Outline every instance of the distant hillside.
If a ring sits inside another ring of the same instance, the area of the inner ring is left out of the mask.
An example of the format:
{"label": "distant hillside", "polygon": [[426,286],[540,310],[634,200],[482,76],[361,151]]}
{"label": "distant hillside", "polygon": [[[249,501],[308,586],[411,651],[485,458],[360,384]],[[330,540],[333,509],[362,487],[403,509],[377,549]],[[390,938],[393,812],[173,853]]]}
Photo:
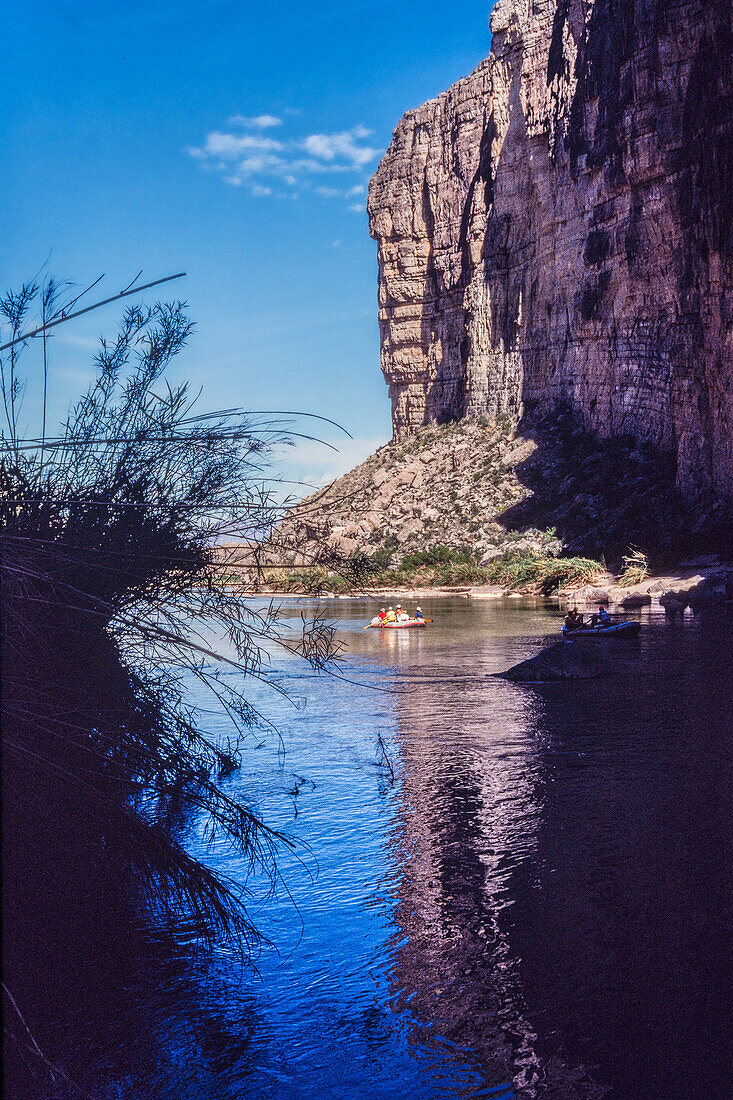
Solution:
{"label": "distant hillside", "polygon": [[469,550],[474,560],[487,560],[511,550],[604,557],[609,565],[616,565],[630,545],[638,546],[660,562],[688,549],[721,549],[730,517],[724,506],[705,514],[691,512],[674,490],[674,462],[660,458],[651,448],[623,438],[600,441],[587,434],[568,415],[552,417],[531,427],[506,417],[493,424],[470,421],[423,428],[404,441],[385,445],[359,466],[293,509],[276,531],[267,549],[267,559],[304,565],[377,555],[380,561],[398,562],[408,553],[438,545]]}

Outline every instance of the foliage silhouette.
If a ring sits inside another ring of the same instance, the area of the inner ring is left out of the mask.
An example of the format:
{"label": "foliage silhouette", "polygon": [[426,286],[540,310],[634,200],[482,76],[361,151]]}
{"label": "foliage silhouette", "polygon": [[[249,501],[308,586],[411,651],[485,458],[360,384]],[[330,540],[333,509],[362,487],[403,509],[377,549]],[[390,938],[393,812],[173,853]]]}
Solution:
{"label": "foliage silhouette", "polygon": [[[127,306],[114,340],[101,339],[92,384],[70,411],[58,437],[48,437],[46,419],[46,322],[69,311],[68,289],[49,280],[43,286],[28,284],[0,300],[6,350],[0,362],[3,425],[0,434],[0,522],[3,688],[2,692],[6,970],[10,998],[31,954],[50,950],[51,927],[66,913],[66,923],[94,936],[98,893],[110,883],[156,926],[208,946],[224,937],[248,958],[262,941],[246,907],[248,872],[263,871],[275,882],[277,850],[291,842],[227,792],[223,779],[239,762],[247,733],[265,721],[244,694],[253,679],[267,679],[262,647],[280,644],[321,670],[336,658],[332,632],[324,622],[303,623],[299,638],[286,635],[275,608],[259,609],[243,600],[251,592],[249,572],[227,560],[222,541],[258,545],[289,503],[267,468],[274,448],[294,439],[292,417],[241,414],[237,409],[199,415],[186,385],[169,386],[163,375],[193,332],[183,302]],[[23,389],[19,357],[29,342],[20,339],[35,303],[41,307],[45,398],[39,436],[18,434]],[[222,837],[240,852],[245,864],[240,882],[232,882],[186,852],[177,825],[189,810],[211,838]],[[232,728],[224,739],[204,729],[186,691],[192,680],[211,694]],[[11,1038],[28,1046],[21,1012]]]}

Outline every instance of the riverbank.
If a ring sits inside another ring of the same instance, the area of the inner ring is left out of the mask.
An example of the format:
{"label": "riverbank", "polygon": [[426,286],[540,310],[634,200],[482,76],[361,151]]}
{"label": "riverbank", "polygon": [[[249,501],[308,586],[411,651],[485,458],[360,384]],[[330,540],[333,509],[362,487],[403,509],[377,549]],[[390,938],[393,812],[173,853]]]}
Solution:
{"label": "riverbank", "polygon": [[[654,574],[650,573],[635,583],[628,583],[623,574],[613,574],[603,569],[602,565],[582,559],[582,566],[575,559],[551,559],[534,563],[539,579],[528,579],[515,564],[507,573],[514,575],[514,583],[494,583],[500,574],[500,565],[475,568],[482,574],[482,583],[448,584],[421,583],[419,572],[410,579],[376,584],[358,583],[346,575],[334,574],[315,568],[295,574],[279,570],[264,570],[259,581],[253,577],[252,584],[258,595],[269,595],[284,599],[314,598],[351,600],[368,598],[376,602],[400,599],[424,599],[450,596],[478,600],[498,600],[530,595],[553,595],[565,603],[582,608],[601,604],[626,610],[645,606],[660,605],[671,613],[712,601],[733,599],[733,564],[710,555],[689,561],[683,561],[673,568]],[[560,583],[551,591],[547,591],[549,579],[564,573],[572,578],[569,583]]]}

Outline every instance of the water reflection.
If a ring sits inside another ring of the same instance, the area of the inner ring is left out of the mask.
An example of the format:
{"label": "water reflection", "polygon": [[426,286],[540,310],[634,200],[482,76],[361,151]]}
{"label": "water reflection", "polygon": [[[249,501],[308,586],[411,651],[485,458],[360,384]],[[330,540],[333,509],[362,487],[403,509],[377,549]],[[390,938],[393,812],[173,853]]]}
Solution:
{"label": "water reflection", "polygon": [[[255,907],[254,918],[281,950],[258,959],[259,979],[226,954],[193,965],[170,945],[130,949],[128,962],[71,1029],[70,1066],[95,1096],[120,1100],[211,1100],[295,1097],[438,1098],[480,1096],[517,1100],[593,1098],[682,1100],[728,1095],[720,959],[724,920],[729,813],[731,655],[721,624],[698,619],[671,626],[647,617],[639,648],[615,651],[616,674],[607,680],[530,688],[497,680],[491,674],[531,655],[558,624],[553,604],[433,602],[423,608],[437,623],[426,631],[363,632],[370,609],[345,601],[330,605],[348,647],[344,681],[304,674],[289,660],[272,665],[279,684],[302,704],[296,709],[280,696],[253,699],[279,724],[287,752],[268,745],[247,755],[244,772],[230,777],[231,793],[261,805],[272,825],[288,828],[314,878],[290,856],[280,864],[285,888]],[[192,826],[187,843],[229,875],[242,873],[226,849],[205,850]],[[379,762],[377,734],[387,743],[397,777],[394,785]],[[295,817],[290,796],[293,770],[307,778]],[[297,622],[301,606],[286,611]]]}
{"label": "water reflection", "polygon": [[[718,986],[713,968],[723,933],[721,885],[726,827],[724,767],[729,758],[731,662],[711,623],[696,622],[675,639],[661,622],[647,632],[642,650],[616,652],[614,681],[526,688],[480,677],[450,674],[450,654],[438,652],[422,663],[414,692],[399,699],[399,734],[404,774],[400,814],[390,839],[398,896],[395,964],[392,979],[397,1003],[434,1022],[481,1071],[487,1087],[510,1079],[518,1096],[705,1097],[721,1085],[723,1043],[716,1012],[700,1008]],[[699,714],[704,700],[708,744],[700,745]],[[713,691],[702,673],[701,660],[714,663]]]}
{"label": "water reflection", "polygon": [[586,1072],[567,1073],[559,1060],[549,1061],[537,1052],[538,1038],[525,1007],[519,957],[507,913],[515,903],[514,879],[524,866],[535,861],[543,810],[541,739],[534,735],[534,701],[525,690],[501,681],[457,673],[451,666],[456,657],[448,651],[422,663],[414,692],[402,696],[398,705],[400,750],[403,776],[399,818],[390,841],[398,886],[395,942],[399,941],[393,973],[396,1002],[429,1019],[456,1046],[456,1054],[478,1068],[485,1089],[509,1081],[518,1094],[529,1096],[552,1087],[565,1097],[602,1095]]}

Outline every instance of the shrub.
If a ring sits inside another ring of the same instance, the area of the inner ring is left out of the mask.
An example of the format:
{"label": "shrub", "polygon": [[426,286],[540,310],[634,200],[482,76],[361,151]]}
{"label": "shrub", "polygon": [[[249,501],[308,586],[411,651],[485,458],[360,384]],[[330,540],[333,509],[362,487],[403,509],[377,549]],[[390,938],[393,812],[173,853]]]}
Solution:
{"label": "shrub", "polygon": [[[124,886],[131,904],[139,902],[159,926],[174,929],[184,922],[206,942],[226,936],[242,951],[261,939],[245,908],[245,889],[189,855],[179,841],[176,823],[189,810],[211,836],[222,835],[253,866],[273,874],[276,849],[289,841],[266,826],[256,811],[232,797],[219,779],[239,763],[242,738],[261,720],[243,693],[253,677],[264,677],[264,647],[280,640],[277,611],[252,609],[244,600],[248,568],[216,551],[220,535],[257,544],[281,512],[262,480],[269,449],[288,435],[276,420],[251,420],[235,412],[198,416],[185,386],[165,386],[164,371],[189,338],[192,329],[181,303],[126,308],[117,337],[100,345],[93,382],[68,415],[58,437],[47,435],[45,417],[37,439],[18,435],[18,343],[30,305],[42,293],[44,321],[56,309],[52,283],[7,295],[0,303],[11,350],[0,362],[0,379],[6,423],[0,430],[0,546],[2,550],[3,782],[8,810],[3,821],[10,858],[4,869],[14,932],[20,935],[53,881],[52,912],[74,913],[83,923],[102,876]],[[207,692],[232,726],[226,743],[207,734],[183,687],[190,680]],[[335,655],[328,626],[303,624],[302,639],[287,642],[317,668]],[[226,639],[226,654],[215,652],[209,639],[218,632]],[[217,663],[237,674],[220,677]]]}
{"label": "shrub", "polygon": [[494,560],[485,567],[491,582],[512,589],[541,592],[546,595],[550,595],[561,587],[591,583],[603,569],[600,563],[591,559],[579,558],[555,558],[537,555],[528,551],[514,551]]}
{"label": "shrub", "polygon": [[342,570],[345,577],[352,580],[358,586],[368,582],[371,577],[380,570],[380,566],[375,563],[372,557],[368,556],[364,551],[354,551],[346,560],[343,564]]}
{"label": "shrub", "polygon": [[629,587],[641,583],[648,577],[650,572],[648,559],[645,553],[638,548],[630,547],[627,553],[622,559],[624,570],[618,581],[619,586]]}
{"label": "shrub", "polygon": [[486,578],[485,570],[474,562],[468,561],[454,561],[440,564],[433,570],[432,583],[438,586],[455,586],[482,583]]}
{"label": "shrub", "polygon": [[392,547],[385,545],[370,556],[371,562],[374,568],[373,572],[381,572],[389,567],[394,551]]}
{"label": "shrub", "polygon": [[452,547],[442,544],[435,544],[423,550],[410,553],[405,555],[402,560],[401,566],[402,570],[410,570],[417,569],[423,566],[447,563],[466,562],[472,560],[471,548],[465,547]]}

